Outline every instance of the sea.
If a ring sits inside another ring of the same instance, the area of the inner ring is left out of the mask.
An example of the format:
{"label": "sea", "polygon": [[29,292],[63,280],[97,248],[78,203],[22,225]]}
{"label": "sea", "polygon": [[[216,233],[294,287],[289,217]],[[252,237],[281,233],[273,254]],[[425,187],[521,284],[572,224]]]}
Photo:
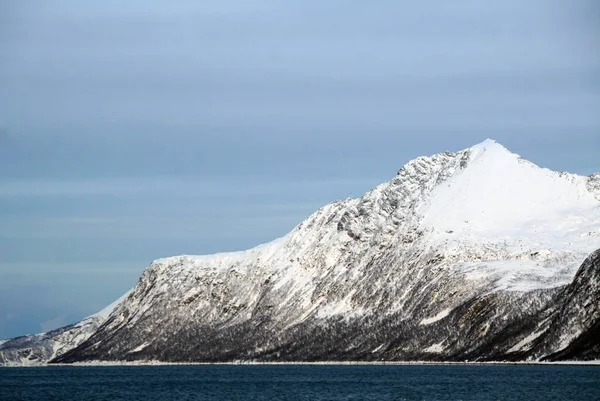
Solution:
{"label": "sea", "polygon": [[15,368],[0,368],[0,400],[184,400],[378,400],[600,400],[600,366],[511,365],[272,365],[177,365],[173,366],[66,366]]}

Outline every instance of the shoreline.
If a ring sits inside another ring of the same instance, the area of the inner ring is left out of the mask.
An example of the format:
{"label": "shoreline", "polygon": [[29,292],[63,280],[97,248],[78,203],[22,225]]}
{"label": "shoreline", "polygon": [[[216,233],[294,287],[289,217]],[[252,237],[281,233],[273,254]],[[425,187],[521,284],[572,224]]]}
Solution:
{"label": "shoreline", "polygon": [[21,364],[0,365],[0,368],[28,368],[51,367],[131,367],[154,366],[158,367],[165,366],[257,366],[261,365],[268,366],[600,366],[600,360],[593,360],[589,361],[555,361],[551,362],[537,361],[514,361],[460,362],[426,361],[349,361],[279,362],[243,361],[221,362],[173,362],[151,361],[100,361],[80,362],[69,364],[31,364],[27,365]]}

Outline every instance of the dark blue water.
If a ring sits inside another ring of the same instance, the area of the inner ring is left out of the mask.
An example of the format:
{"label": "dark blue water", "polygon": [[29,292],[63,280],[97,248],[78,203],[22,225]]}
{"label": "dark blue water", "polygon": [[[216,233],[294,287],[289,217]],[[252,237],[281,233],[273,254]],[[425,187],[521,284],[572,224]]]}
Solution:
{"label": "dark blue water", "polygon": [[0,400],[243,400],[484,400],[600,400],[600,367],[572,366],[376,366],[343,366],[279,365],[208,366],[85,367],[0,368]]}

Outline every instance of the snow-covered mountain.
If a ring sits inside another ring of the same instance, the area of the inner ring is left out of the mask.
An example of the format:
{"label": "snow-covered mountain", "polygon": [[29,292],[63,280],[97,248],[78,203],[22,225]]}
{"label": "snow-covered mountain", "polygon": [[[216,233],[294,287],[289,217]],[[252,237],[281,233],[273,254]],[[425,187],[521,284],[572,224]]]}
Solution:
{"label": "snow-covered mountain", "polygon": [[244,252],[203,256],[178,256],[155,261],[144,272],[136,286],[87,340],[55,358],[55,362],[98,360],[220,361],[243,360],[276,361],[337,360],[514,360],[552,358],[597,358],[598,306],[600,299],[598,254],[591,254],[600,247],[600,174],[584,177],[540,168],[489,140],[463,151],[418,158],[405,165],[392,180],[355,199],[335,202],[320,209],[281,239]]}

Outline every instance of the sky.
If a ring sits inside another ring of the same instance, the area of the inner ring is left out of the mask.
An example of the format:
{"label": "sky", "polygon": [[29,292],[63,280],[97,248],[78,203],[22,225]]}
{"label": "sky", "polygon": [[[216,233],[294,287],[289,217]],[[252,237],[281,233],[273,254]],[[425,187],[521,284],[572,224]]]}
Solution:
{"label": "sky", "polygon": [[357,196],[392,177],[403,164],[418,156],[463,149],[490,138],[543,167],[587,175],[600,170],[600,6],[594,0],[410,1],[281,1],[257,0],[155,1],[3,0],[0,4],[0,338],[44,331],[76,321],[103,308],[131,288],[152,259],[179,254],[200,254],[245,249],[282,236],[319,207],[337,199]]}

